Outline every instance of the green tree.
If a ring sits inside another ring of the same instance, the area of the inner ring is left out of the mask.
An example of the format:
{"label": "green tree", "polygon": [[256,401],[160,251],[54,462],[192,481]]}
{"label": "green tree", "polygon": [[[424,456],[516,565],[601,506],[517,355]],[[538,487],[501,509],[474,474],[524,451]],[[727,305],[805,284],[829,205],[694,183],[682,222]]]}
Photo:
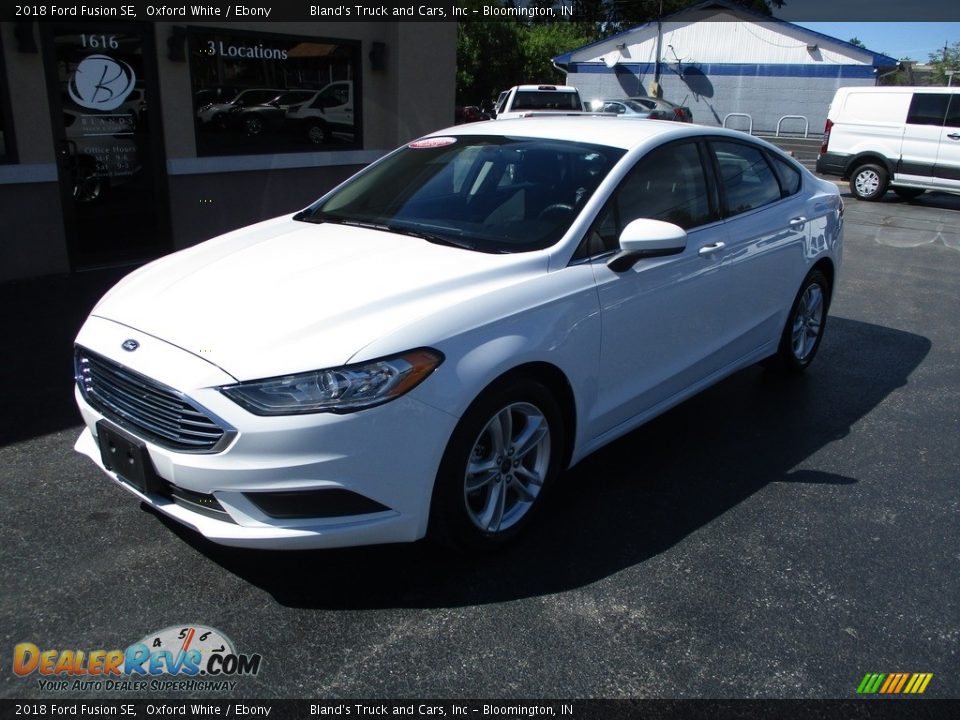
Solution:
{"label": "green tree", "polygon": [[[523,54],[521,50],[520,33],[521,23],[469,21],[459,23],[458,30],[456,101],[458,105],[480,105],[483,101],[495,98],[495,93],[511,84],[509,81],[518,71],[522,72]],[[486,5],[501,4],[491,1],[469,0],[461,4],[470,9],[479,9]]]}
{"label": "green tree", "polygon": [[[946,85],[948,82],[947,70],[960,71],[960,41],[956,41],[951,45],[945,45],[943,50],[929,54],[929,64],[934,67],[934,84],[941,85]],[[960,77],[954,76],[953,84],[960,84]]]}
{"label": "green tree", "polygon": [[864,43],[856,37],[851,38],[847,41],[853,45],[860,48],[865,48]]}
{"label": "green tree", "polygon": [[554,22],[550,23],[532,23],[522,27],[519,34],[523,59],[523,77],[512,84],[525,83],[562,83],[565,79],[565,73],[554,66],[551,59],[570,50],[583,46],[597,39],[596,33],[590,26],[577,23]]}

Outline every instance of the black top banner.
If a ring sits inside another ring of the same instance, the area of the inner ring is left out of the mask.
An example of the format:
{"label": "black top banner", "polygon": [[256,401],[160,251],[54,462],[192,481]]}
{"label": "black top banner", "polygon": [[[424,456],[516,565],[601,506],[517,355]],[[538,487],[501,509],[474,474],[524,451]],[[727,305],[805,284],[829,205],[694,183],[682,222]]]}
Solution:
{"label": "black top banner", "polygon": [[[58,0],[57,2],[3,3],[0,9],[0,21],[78,21],[123,20],[181,22],[236,22],[241,21],[282,22],[432,22],[605,22],[611,19],[628,24],[641,20],[632,16],[631,4],[609,0],[557,0],[552,4],[527,0],[384,0],[276,0],[233,2],[214,0],[153,2],[138,0]],[[861,22],[933,22],[960,21],[960,3],[940,0],[845,0],[786,0],[779,5],[770,0],[771,18],[793,22],[826,21]],[[690,3],[692,8],[719,5],[743,9],[732,2]]]}

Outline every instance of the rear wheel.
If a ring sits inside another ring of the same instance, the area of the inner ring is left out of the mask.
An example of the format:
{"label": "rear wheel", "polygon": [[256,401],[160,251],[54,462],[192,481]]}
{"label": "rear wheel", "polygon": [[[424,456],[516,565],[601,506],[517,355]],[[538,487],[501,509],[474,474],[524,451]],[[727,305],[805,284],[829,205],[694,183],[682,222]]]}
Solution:
{"label": "rear wheel", "polygon": [[468,409],[455,430],[446,450],[437,476],[431,508],[430,535],[446,544],[469,549],[492,549],[511,541],[527,526],[541,506],[543,494],[560,471],[565,440],[561,412],[549,389],[534,379],[514,378],[487,391]]}
{"label": "rear wheel", "polygon": [[878,200],[885,194],[889,184],[889,176],[885,168],[877,164],[870,163],[859,166],[852,174],[849,181],[850,189],[854,196],[861,200],[870,201]]}
{"label": "rear wheel", "polygon": [[826,320],[831,291],[829,283],[824,274],[819,270],[813,270],[806,277],[795,299],[782,334],[778,352],[779,359],[787,369],[798,372],[805,370],[812,362],[819,348]]}

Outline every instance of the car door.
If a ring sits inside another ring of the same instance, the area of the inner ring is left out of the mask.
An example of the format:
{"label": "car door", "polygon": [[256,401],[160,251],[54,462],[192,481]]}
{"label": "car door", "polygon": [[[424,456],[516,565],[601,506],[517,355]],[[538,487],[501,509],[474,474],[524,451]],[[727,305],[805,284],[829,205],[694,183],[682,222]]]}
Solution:
{"label": "car door", "polygon": [[960,190],[960,93],[955,93],[950,96],[949,104],[939,143],[936,166],[934,174],[937,184],[953,191]]}
{"label": "car door", "polygon": [[782,167],[776,167],[777,159],[752,143],[715,139],[708,144],[716,162],[728,244],[723,257],[726,280],[723,348],[719,353],[726,363],[734,363],[779,338],[785,316],[805,272],[804,253],[810,231],[817,222],[801,191],[801,175],[784,162]]}
{"label": "car door", "polygon": [[904,129],[900,160],[895,173],[895,180],[906,182],[930,183],[934,177],[939,145],[944,131],[944,121],[950,96],[942,93],[918,92],[914,93],[909,108]]}
{"label": "car door", "polygon": [[[601,307],[602,342],[596,402],[590,416],[593,437],[598,437],[670,404],[721,367],[716,354],[720,344],[724,298],[719,269],[726,236],[724,224],[719,222],[715,191],[703,166],[704,151],[698,142],[682,141],[659,147],[641,158],[601,211],[584,241],[580,254],[590,256]],[[630,221],[643,217],[668,221],[687,229],[688,239],[685,251],[671,256],[642,259],[626,270],[616,272],[606,264],[617,250],[619,234]]]}

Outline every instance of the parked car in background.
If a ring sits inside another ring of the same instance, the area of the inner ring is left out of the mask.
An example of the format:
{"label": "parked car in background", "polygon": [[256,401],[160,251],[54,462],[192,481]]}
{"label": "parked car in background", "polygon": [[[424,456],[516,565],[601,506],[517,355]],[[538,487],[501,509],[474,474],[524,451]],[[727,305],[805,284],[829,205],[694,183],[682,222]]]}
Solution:
{"label": "parked car in background", "polygon": [[816,168],[819,173],[849,179],[850,192],[860,200],[880,200],[889,188],[905,199],[916,198],[927,189],[960,193],[960,88],[942,87],[847,87],[838,89],[829,108]]}
{"label": "parked car in background", "polygon": [[335,134],[339,134],[352,141],[355,134],[354,90],[352,81],[344,80],[330,83],[300,104],[288,114],[288,120],[295,126],[295,130],[303,134],[307,140],[313,144],[322,144],[332,142]]}
{"label": "parked car in background", "polygon": [[250,88],[241,91],[229,101],[205,104],[197,109],[197,117],[203,127],[208,127],[222,130],[229,129],[231,122],[231,114],[247,107],[264,104],[274,99],[286,91],[280,89]]}
{"label": "parked car in background", "polygon": [[[817,355],[842,259],[842,203],[835,184],[817,178],[774,146],[733,130],[580,115],[529,118],[456,126],[416,140],[373,163],[302,211],[255,224],[155,261],[129,274],[98,303],[75,339],[76,397],[85,425],[75,447],[137,499],[219,543],[264,548],[327,547],[416,540],[428,534],[465,547],[494,547],[512,540],[529,524],[561,471],[685,399],[752,363],[772,357],[789,370],[803,371]],[[791,394],[816,388],[790,385]]]}
{"label": "parked car in background", "polygon": [[594,100],[589,103],[591,110],[595,112],[611,113],[628,117],[649,118],[653,111],[648,107],[642,105],[633,100],[625,99],[613,99],[611,100]]}
{"label": "parked car in background", "polygon": [[578,89],[571,86],[545,85],[519,85],[500,93],[495,108],[495,119],[507,119],[519,117],[525,113],[536,111],[545,112],[580,112],[585,110]]}
{"label": "parked car in background", "polygon": [[481,110],[479,106],[457,106],[455,109],[455,124],[461,124],[482,121],[491,119],[489,115]]}
{"label": "parked car in background", "polygon": [[227,112],[226,118],[228,126],[238,128],[250,136],[260,135],[266,132],[276,132],[282,129],[289,114],[300,108],[304,103],[316,95],[315,91],[303,90],[288,90],[265,102],[253,104],[235,103]]}
{"label": "parked car in background", "polygon": [[692,123],[693,119],[692,112],[689,107],[678,105],[663,99],[644,96],[635,96],[628,99],[651,111],[650,119],[668,120]]}

